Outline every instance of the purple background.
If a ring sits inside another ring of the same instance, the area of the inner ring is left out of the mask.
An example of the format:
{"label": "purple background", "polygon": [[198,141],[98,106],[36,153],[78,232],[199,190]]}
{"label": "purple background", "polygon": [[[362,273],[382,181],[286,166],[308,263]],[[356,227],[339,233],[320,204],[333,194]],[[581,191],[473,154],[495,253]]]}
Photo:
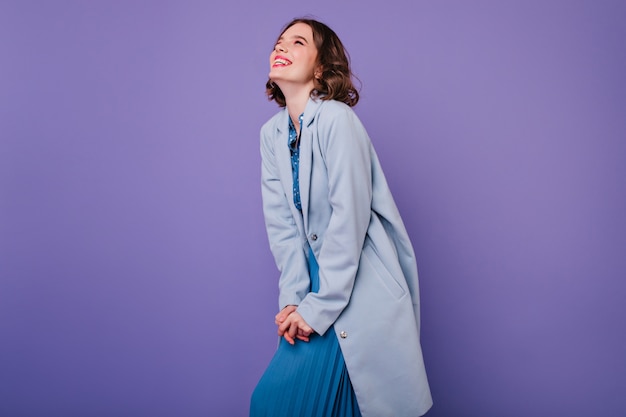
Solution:
{"label": "purple background", "polygon": [[100,1],[1,1],[0,9],[0,416],[247,416],[249,396],[275,348],[276,272],[265,235],[260,202],[258,130],[277,108],[263,97],[270,49],[281,26],[293,17],[311,13],[335,28],[352,55],[354,68],[363,85],[361,102],[356,109],[375,143],[416,250],[421,276],[424,351],[435,403],[429,416],[626,416],[626,81],[626,3],[619,1],[396,1],[374,2],[323,0],[296,6],[293,1],[262,2]]}

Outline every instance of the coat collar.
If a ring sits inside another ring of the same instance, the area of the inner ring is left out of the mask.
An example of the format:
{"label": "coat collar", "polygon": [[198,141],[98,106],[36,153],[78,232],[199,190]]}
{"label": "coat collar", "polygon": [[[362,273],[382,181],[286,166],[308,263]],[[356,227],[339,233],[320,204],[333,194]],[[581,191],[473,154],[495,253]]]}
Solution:
{"label": "coat collar", "polygon": [[[303,127],[308,127],[314,120],[317,114],[319,108],[323,100],[319,97],[310,97],[305,108],[303,122]],[[289,114],[286,107],[285,107],[280,114],[277,123],[277,130],[282,133],[287,131],[288,127],[288,123]]]}

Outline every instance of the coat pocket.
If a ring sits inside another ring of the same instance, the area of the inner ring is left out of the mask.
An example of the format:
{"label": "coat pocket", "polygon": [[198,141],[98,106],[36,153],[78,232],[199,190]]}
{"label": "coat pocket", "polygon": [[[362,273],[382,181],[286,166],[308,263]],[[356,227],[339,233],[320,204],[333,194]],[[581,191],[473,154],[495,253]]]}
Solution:
{"label": "coat pocket", "polygon": [[366,244],[363,249],[362,257],[375,273],[392,295],[396,298],[401,298],[405,293],[404,289],[393,276],[385,266],[380,258],[374,249],[370,244]]}

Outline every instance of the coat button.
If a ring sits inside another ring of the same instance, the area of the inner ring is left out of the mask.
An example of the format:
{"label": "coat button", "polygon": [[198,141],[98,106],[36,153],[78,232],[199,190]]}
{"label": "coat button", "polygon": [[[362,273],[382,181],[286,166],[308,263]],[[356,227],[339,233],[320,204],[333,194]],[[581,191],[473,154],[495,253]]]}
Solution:
{"label": "coat button", "polygon": [[312,234],[310,238],[311,238],[312,241],[316,241],[318,237],[317,236],[316,234]]}
{"label": "coat button", "polygon": [[343,339],[347,338],[347,333],[345,331],[341,331],[340,333],[340,337]]}

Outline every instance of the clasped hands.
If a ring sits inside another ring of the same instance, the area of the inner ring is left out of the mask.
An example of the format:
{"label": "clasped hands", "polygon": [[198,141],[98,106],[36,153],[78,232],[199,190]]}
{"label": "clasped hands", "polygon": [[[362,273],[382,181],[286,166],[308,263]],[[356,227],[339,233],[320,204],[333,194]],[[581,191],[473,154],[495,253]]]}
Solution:
{"label": "clasped hands", "polygon": [[296,310],[297,306],[293,305],[288,305],[281,310],[275,317],[275,322],[278,327],[278,335],[285,338],[287,342],[294,346],[296,339],[306,342],[309,342],[309,336],[313,333],[313,329],[308,325],[302,317]]}

